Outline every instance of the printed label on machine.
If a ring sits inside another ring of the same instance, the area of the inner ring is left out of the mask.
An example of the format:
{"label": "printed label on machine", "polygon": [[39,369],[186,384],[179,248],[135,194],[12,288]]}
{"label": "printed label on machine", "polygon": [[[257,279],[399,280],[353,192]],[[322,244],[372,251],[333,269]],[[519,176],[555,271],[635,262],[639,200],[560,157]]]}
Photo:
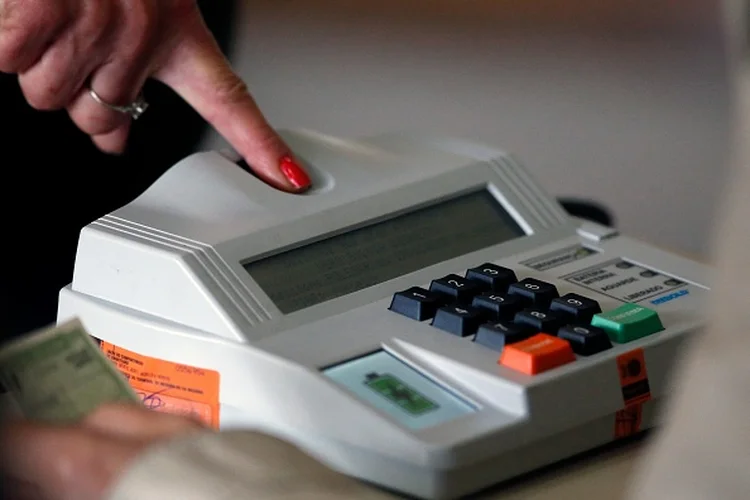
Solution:
{"label": "printed label on machine", "polygon": [[562,278],[567,281],[624,302],[637,303],[672,290],[686,286],[685,282],[620,258],[588,268]]}
{"label": "printed label on machine", "polygon": [[592,255],[597,254],[597,251],[581,245],[576,245],[557,251],[548,253],[538,257],[521,262],[522,265],[526,266],[538,271],[544,271],[556,268],[569,263],[577,261]]}
{"label": "printed label on machine", "polygon": [[615,439],[620,439],[635,435],[641,430],[643,407],[642,409],[642,404],[635,404],[618,411],[615,417],[615,424],[614,435]]}
{"label": "printed label on machine", "polygon": [[642,422],[643,404],[651,400],[651,392],[646,365],[644,349],[639,348],[622,354],[617,357],[617,368],[625,407],[616,413],[614,434],[616,439],[620,439],[636,434],[640,431]]}
{"label": "printed label on machine", "polygon": [[178,415],[190,415],[215,429],[219,428],[219,373],[215,371],[192,367],[145,356],[129,351],[109,343],[102,341],[99,345],[105,354],[123,374],[141,399],[145,407],[151,410]]}

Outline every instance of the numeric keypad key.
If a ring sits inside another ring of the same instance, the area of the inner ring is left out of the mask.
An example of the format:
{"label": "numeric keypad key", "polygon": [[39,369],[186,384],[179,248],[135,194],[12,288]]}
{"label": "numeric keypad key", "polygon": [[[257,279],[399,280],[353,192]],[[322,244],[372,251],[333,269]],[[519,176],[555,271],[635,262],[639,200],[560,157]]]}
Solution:
{"label": "numeric keypad key", "polygon": [[467,279],[484,283],[493,291],[503,293],[507,292],[509,285],[518,281],[515,272],[510,269],[499,266],[490,263],[486,263],[482,265],[471,269],[466,272]]}
{"label": "numeric keypad key", "polygon": [[550,305],[551,301],[559,296],[557,288],[552,284],[533,278],[526,278],[509,286],[509,294],[518,296],[524,299],[530,305],[542,308],[546,308]]}
{"label": "numeric keypad key", "polygon": [[486,292],[473,298],[472,306],[481,310],[490,318],[494,321],[507,320],[512,320],[517,312],[523,308],[523,301],[516,296],[510,295],[504,295],[493,292]]}
{"label": "numeric keypad key", "polygon": [[487,289],[486,285],[477,282],[455,274],[451,274],[439,279],[433,280],[430,286],[430,291],[442,294],[452,299],[452,301],[464,304],[470,304],[475,296]]}
{"label": "numeric keypad key", "polygon": [[461,337],[465,337],[474,334],[477,330],[483,319],[481,313],[477,309],[467,306],[453,304],[438,309],[432,321],[432,326]]}
{"label": "numeric keypad key", "polygon": [[552,300],[550,306],[550,310],[567,316],[571,322],[582,324],[590,323],[594,315],[602,312],[601,308],[598,302],[575,293],[569,293],[563,296]]}
{"label": "numeric keypad key", "polygon": [[603,329],[597,327],[586,325],[569,325],[561,328],[558,332],[558,337],[568,341],[576,354],[583,355],[591,355],[611,348],[612,345],[608,335]]}
{"label": "numeric keypad key", "polygon": [[499,352],[507,345],[524,340],[537,333],[535,330],[525,325],[506,322],[497,322],[480,325],[474,342]]}
{"label": "numeric keypad key", "polygon": [[555,335],[560,327],[565,323],[564,318],[556,313],[538,308],[529,308],[517,313],[514,320],[514,323],[526,325],[540,332],[547,333]]}
{"label": "numeric keypad key", "polygon": [[412,287],[407,290],[396,293],[393,297],[389,309],[394,312],[418,321],[422,321],[434,317],[437,309],[446,303],[445,298],[438,294],[419,287]]}

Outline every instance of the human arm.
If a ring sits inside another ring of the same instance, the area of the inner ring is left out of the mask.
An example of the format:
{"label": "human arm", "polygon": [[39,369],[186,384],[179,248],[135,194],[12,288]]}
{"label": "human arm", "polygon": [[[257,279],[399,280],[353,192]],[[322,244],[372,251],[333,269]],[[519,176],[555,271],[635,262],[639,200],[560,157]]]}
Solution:
{"label": "human arm", "polygon": [[131,127],[138,126],[128,114],[115,111],[96,100],[96,96],[106,103],[121,105],[132,103],[139,95],[146,79],[155,79],[169,86],[190,105],[238,151],[257,175],[274,187],[285,191],[298,192],[309,188],[310,180],[288,147],[263,116],[244,83],[233,71],[204,22],[195,0],[0,0],[0,71],[17,75],[28,104],[39,110],[65,109],[78,127],[91,136],[95,144],[104,151],[118,154],[124,150]]}
{"label": "human arm", "polygon": [[262,433],[247,431],[214,432],[187,418],[149,411],[137,405],[104,405],[81,422],[69,425],[47,425],[24,421],[8,423],[0,430],[0,471],[3,481],[1,492],[16,500],[160,500],[164,498],[228,500],[251,498],[255,500],[336,499],[386,500],[392,497],[369,488],[328,468],[292,445]]}

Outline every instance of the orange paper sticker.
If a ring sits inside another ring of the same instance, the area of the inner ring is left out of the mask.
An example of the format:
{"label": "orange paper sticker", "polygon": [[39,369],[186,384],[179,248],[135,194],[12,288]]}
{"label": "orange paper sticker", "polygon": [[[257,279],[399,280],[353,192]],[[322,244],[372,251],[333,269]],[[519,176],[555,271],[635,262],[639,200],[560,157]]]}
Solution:
{"label": "orange paper sticker", "polygon": [[617,365],[624,403],[626,407],[631,405],[648,401],[651,399],[651,395],[646,366],[645,358],[643,350],[639,348],[621,355],[617,357]]}
{"label": "orange paper sticker", "polygon": [[179,364],[141,355],[102,341],[100,347],[107,357],[112,361],[128,380],[131,386],[140,397],[145,407],[152,410],[166,413],[182,415],[191,415],[214,429],[219,428],[219,372]]}
{"label": "orange paper sticker", "polygon": [[637,434],[640,430],[642,419],[642,404],[634,404],[616,413],[614,434],[616,439],[625,438]]}

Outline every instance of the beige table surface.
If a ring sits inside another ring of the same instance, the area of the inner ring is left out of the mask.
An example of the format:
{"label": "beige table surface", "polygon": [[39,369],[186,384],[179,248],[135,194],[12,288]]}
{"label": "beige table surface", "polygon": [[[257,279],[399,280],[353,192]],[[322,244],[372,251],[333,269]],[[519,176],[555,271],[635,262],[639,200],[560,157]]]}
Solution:
{"label": "beige table surface", "polygon": [[624,497],[639,457],[648,441],[647,437],[605,448],[601,450],[568,460],[489,490],[470,498],[480,500],[618,500]]}

